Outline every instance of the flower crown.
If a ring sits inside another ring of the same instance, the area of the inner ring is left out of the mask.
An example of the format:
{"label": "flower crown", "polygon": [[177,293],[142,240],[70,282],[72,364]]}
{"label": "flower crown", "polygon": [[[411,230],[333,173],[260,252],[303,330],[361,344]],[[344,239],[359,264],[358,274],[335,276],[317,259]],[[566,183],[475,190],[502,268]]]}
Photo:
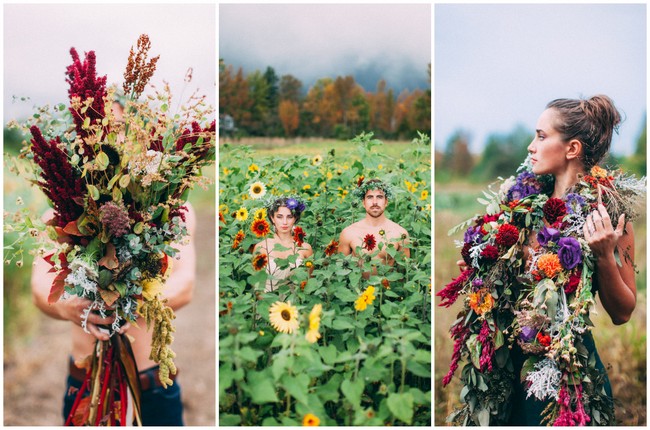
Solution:
{"label": "flower crown", "polygon": [[266,199],[264,206],[269,213],[277,211],[279,207],[283,206],[288,208],[294,216],[302,213],[306,209],[306,205],[303,200],[299,197],[294,195],[288,196],[272,196]]}
{"label": "flower crown", "polygon": [[363,200],[365,196],[368,191],[378,189],[383,191],[385,195],[386,199],[391,199],[393,196],[392,186],[378,179],[372,179],[368,181],[364,181],[362,177],[357,188],[353,190],[353,195],[359,199],[359,200]]}

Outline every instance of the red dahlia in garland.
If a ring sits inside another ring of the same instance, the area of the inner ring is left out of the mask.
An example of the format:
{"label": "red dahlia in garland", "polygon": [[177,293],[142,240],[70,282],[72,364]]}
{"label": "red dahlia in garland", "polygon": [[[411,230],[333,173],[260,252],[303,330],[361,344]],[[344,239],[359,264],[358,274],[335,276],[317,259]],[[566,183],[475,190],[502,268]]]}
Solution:
{"label": "red dahlia in garland", "polygon": [[499,253],[498,248],[492,245],[487,245],[481,253],[480,255],[484,260],[488,262],[491,261],[495,261],[499,258]]}
{"label": "red dahlia in garland", "polygon": [[561,220],[567,212],[566,204],[562,199],[556,198],[549,198],[542,208],[545,218],[550,224],[554,224],[557,220]]}
{"label": "red dahlia in garland", "polygon": [[566,294],[571,294],[575,292],[581,280],[582,274],[582,272],[583,271],[579,270],[571,274],[567,283],[564,287],[564,290]]}
{"label": "red dahlia in garland", "polygon": [[496,235],[495,242],[499,245],[508,248],[517,243],[519,236],[519,230],[514,225],[510,224],[504,224],[500,226]]}
{"label": "red dahlia in garland", "polygon": [[472,246],[471,244],[466,242],[466,244],[465,242],[461,251],[461,255],[464,261],[467,265],[471,265],[472,259],[471,261],[470,250]]}

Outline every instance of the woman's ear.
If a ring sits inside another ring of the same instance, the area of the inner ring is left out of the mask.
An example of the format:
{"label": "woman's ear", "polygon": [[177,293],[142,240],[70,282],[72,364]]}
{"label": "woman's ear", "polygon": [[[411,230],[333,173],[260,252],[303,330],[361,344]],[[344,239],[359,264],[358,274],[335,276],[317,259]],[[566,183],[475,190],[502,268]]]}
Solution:
{"label": "woman's ear", "polygon": [[566,157],[569,160],[579,158],[582,152],[582,144],[579,140],[575,139],[573,139],[568,142],[568,146],[567,150]]}

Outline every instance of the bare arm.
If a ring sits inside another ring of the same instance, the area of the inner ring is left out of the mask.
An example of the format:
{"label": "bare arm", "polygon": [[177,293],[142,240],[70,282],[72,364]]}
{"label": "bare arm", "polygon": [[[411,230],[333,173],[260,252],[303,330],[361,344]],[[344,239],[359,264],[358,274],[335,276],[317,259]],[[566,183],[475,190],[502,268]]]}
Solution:
{"label": "bare arm", "polygon": [[341,233],[339,238],[338,251],[339,252],[345,255],[350,255],[351,251],[352,251],[350,243],[350,239],[346,227]]}
{"label": "bare arm", "polygon": [[[632,224],[628,222],[626,226],[624,214],[619,218],[617,228],[613,228],[610,220],[603,206],[599,206],[599,210],[589,215],[585,224],[585,238],[592,249],[596,258],[596,267],[595,272],[599,287],[599,293],[603,306],[615,325],[622,324],[628,321],[636,305],[636,290],[635,275],[633,263],[634,259],[634,234]],[[614,255],[614,249],[618,246],[622,267],[617,265]],[[622,232],[625,225],[627,232]]]}

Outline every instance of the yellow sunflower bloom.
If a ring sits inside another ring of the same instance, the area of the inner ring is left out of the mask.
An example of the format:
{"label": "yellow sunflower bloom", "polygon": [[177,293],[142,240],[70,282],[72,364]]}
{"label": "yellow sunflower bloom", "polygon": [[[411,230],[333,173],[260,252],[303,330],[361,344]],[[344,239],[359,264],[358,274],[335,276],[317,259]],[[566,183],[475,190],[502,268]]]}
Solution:
{"label": "yellow sunflower bloom", "polygon": [[358,311],[362,311],[366,309],[368,305],[372,304],[375,298],[374,294],[375,290],[374,286],[369,286],[359,297],[355,302],[355,309]]}
{"label": "yellow sunflower bloom", "polygon": [[307,184],[303,186],[303,190],[308,190],[312,187],[308,184]]}
{"label": "yellow sunflower bloom", "polygon": [[307,341],[311,343],[315,343],[321,336],[319,332],[320,322],[320,318],[322,311],[322,304],[316,304],[312,309],[309,315],[309,329],[306,335]]}
{"label": "yellow sunflower bloom", "polygon": [[426,200],[428,197],[428,190],[422,190],[420,198],[420,200]]}
{"label": "yellow sunflower bloom", "polygon": [[236,212],[236,219],[239,221],[246,221],[248,218],[248,211],[246,208],[242,207]]}
{"label": "yellow sunflower bloom", "polygon": [[249,194],[252,199],[258,199],[263,197],[266,193],[266,189],[265,185],[261,182],[260,183],[259,181],[252,184],[249,189]]}
{"label": "yellow sunflower bloom", "polygon": [[255,220],[263,220],[267,218],[267,209],[265,208],[260,208],[255,211],[253,218]]}
{"label": "yellow sunflower bloom", "polygon": [[284,333],[291,333],[299,328],[298,313],[296,307],[291,305],[291,302],[283,303],[285,302],[277,301],[269,309],[269,319],[272,326],[278,331]]}
{"label": "yellow sunflower bloom", "polygon": [[260,167],[253,163],[248,167],[248,171],[251,172],[258,172]]}
{"label": "yellow sunflower bloom", "polygon": [[319,165],[322,163],[323,159],[321,155],[320,154],[315,156],[312,159],[312,164],[315,165]]}

